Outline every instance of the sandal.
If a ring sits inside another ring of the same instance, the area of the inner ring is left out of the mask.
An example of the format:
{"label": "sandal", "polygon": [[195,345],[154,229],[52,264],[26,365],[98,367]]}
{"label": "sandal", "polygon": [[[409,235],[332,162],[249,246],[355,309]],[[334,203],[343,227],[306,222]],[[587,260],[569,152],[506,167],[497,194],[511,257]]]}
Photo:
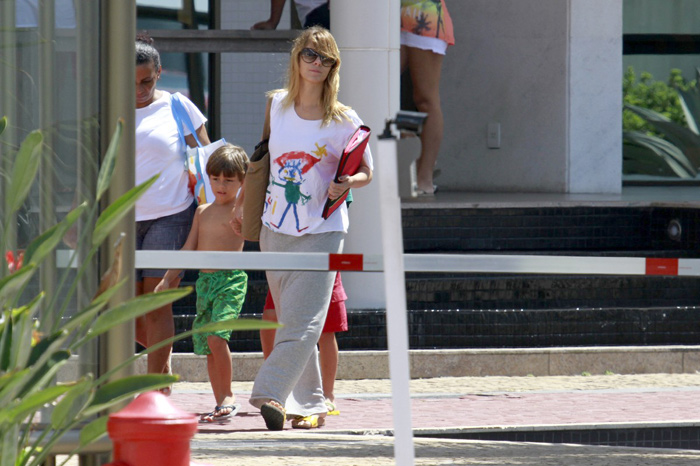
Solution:
{"label": "sandal", "polygon": [[324,401],[328,411],[327,414],[330,415],[339,415],[340,413],[335,404],[331,401],[327,399]]}
{"label": "sandal", "polygon": [[[200,418],[200,422],[205,423],[209,423],[217,421],[222,420],[235,416],[241,408],[241,404],[234,404],[230,405],[217,405],[213,411],[209,413],[205,414]],[[222,414],[222,410],[228,410],[228,412]]]}
{"label": "sandal", "polygon": [[322,427],[325,423],[325,418],[317,414],[312,415],[303,417],[304,416],[299,416],[292,420],[292,428],[299,429],[303,429],[307,430]]}
{"label": "sandal", "polygon": [[277,431],[283,430],[286,419],[286,411],[277,402],[271,401],[261,405],[261,414],[267,426],[268,430]]}

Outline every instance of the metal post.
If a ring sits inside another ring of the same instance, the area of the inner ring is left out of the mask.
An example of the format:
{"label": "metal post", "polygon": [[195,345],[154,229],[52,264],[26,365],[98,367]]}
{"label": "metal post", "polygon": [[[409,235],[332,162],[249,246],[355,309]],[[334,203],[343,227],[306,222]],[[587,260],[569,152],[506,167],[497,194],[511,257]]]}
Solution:
{"label": "metal post", "polygon": [[[102,0],[100,6],[101,49],[100,54],[100,109],[101,151],[106,148],[119,119],[124,119],[125,123],[113,178],[102,209],[113,202],[121,195],[134,186],[135,91],[134,80],[135,72],[134,43],[136,31],[136,11],[135,0],[122,0],[118,2]],[[112,329],[99,339],[97,374],[103,374],[134,354],[134,322],[129,322]],[[126,232],[122,255],[123,275],[134,278],[134,217],[132,212],[122,220],[108,237],[100,251],[99,266],[101,273],[105,272],[114,258],[112,246],[121,232]],[[105,464],[109,459],[103,453],[80,456],[80,466],[94,466]],[[125,286],[118,291],[109,303],[113,305],[133,297],[134,286]],[[133,367],[127,367],[117,372],[110,380],[116,380],[133,373]],[[115,413],[125,405],[121,404],[111,409]]]}
{"label": "metal post", "polygon": [[[0,51],[0,101],[0,117],[7,116],[10,124],[1,135],[4,144],[0,144],[0,170],[4,173],[9,173],[15,148],[18,144],[17,128],[18,122],[17,101],[17,34],[15,24],[16,13],[14,1],[0,2]],[[4,239],[4,243],[0,245],[12,250],[16,250],[16,237],[17,231],[16,220],[8,223],[6,232],[0,231],[0,244]],[[8,183],[0,176],[0,193],[7,198]],[[3,201],[0,205],[0,218],[3,222],[6,214]],[[0,278],[5,276],[7,272],[6,267],[0,267]]]}
{"label": "metal post", "polygon": [[[103,0],[101,4],[101,31],[102,43],[100,64],[101,94],[100,99],[101,143],[102,151],[106,148],[119,119],[124,119],[125,124],[111,185],[106,195],[104,208],[134,186],[135,116],[135,57],[134,44],[136,32],[136,11],[135,0],[122,0],[118,2]],[[113,329],[100,339],[100,353],[98,373],[103,374],[134,354],[134,323],[130,322]],[[113,245],[122,232],[126,233],[122,258],[124,276],[134,277],[134,217],[133,212],[124,218],[107,238],[100,253],[100,269],[103,274],[113,261]],[[112,305],[134,297],[134,286],[124,286],[113,298]],[[113,380],[129,375],[133,369],[128,367],[114,375]]]}
{"label": "metal post", "polygon": [[392,392],[392,401],[394,425],[394,453],[396,464],[404,466],[413,466],[415,461],[410,408],[411,404],[409,387],[410,377],[410,369],[404,268],[401,211],[398,189],[396,140],[392,138],[378,140],[376,162],[378,166],[379,180],[379,200],[381,216],[381,237],[384,253],[384,281],[386,297],[388,350]]}
{"label": "metal post", "polygon": [[[55,2],[51,0],[39,0],[39,89],[40,93],[39,108],[40,127],[43,133],[44,139],[41,162],[39,173],[39,231],[43,232],[55,224],[54,181],[54,165],[53,160],[55,152],[54,142],[56,141],[55,133],[57,129],[54,101],[56,97],[54,84],[55,80]],[[49,255],[42,264],[40,270],[40,288],[49,296],[54,296],[56,292],[56,264],[55,255]],[[42,329],[49,329],[53,327],[54,316],[50,309],[43,309],[41,321]]]}

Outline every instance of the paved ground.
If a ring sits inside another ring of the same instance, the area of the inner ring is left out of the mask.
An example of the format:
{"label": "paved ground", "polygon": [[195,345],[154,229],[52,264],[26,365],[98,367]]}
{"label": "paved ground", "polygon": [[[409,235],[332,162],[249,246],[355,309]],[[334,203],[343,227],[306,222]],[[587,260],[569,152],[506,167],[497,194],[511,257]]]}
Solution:
{"label": "paved ground", "polygon": [[[520,426],[625,423],[629,424],[700,423],[700,374],[656,374],[561,377],[518,377],[440,378],[411,381],[412,425],[414,429],[443,430],[504,426]],[[252,383],[234,383],[234,390],[242,405],[241,413],[230,421],[219,424],[202,425],[192,444],[192,460],[212,465],[298,465],[319,462],[342,466],[395,464],[393,438],[378,434],[392,428],[391,386],[388,380],[363,380],[359,381],[338,381],[336,391],[340,415],[329,417],[325,427],[316,431],[304,432],[288,428],[278,433],[266,432],[261,416],[247,401]],[[700,464],[700,451],[473,441],[415,438],[414,442],[416,465],[425,465],[620,466],[644,465],[675,466]],[[177,406],[189,412],[199,413],[210,410],[213,404],[208,384],[176,384],[171,401]],[[347,435],[352,432],[360,432],[365,435]]]}

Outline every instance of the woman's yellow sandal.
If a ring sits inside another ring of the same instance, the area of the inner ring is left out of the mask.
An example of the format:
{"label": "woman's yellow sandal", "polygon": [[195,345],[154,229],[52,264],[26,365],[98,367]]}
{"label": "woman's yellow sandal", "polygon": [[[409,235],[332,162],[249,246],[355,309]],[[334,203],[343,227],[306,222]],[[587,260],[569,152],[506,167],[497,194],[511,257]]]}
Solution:
{"label": "woman's yellow sandal", "polygon": [[325,416],[321,416],[317,414],[315,414],[308,416],[304,417],[300,416],[292,420],[292,428],[299,429],[307,429],[319,428],[325,424]]}

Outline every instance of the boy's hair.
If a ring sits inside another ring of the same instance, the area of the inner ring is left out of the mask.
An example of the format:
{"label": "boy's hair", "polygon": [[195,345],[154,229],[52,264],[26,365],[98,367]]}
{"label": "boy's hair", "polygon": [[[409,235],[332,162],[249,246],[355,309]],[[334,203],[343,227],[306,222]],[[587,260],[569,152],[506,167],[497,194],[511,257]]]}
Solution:
{"label": "boy's hair", "polygon": [[207,175],[230,177],[237,177],[242,183],[248,168],[249,162],[249,158],[243,148],[229,143],[215,150],[210,156],[206,166],[206,171]]}

